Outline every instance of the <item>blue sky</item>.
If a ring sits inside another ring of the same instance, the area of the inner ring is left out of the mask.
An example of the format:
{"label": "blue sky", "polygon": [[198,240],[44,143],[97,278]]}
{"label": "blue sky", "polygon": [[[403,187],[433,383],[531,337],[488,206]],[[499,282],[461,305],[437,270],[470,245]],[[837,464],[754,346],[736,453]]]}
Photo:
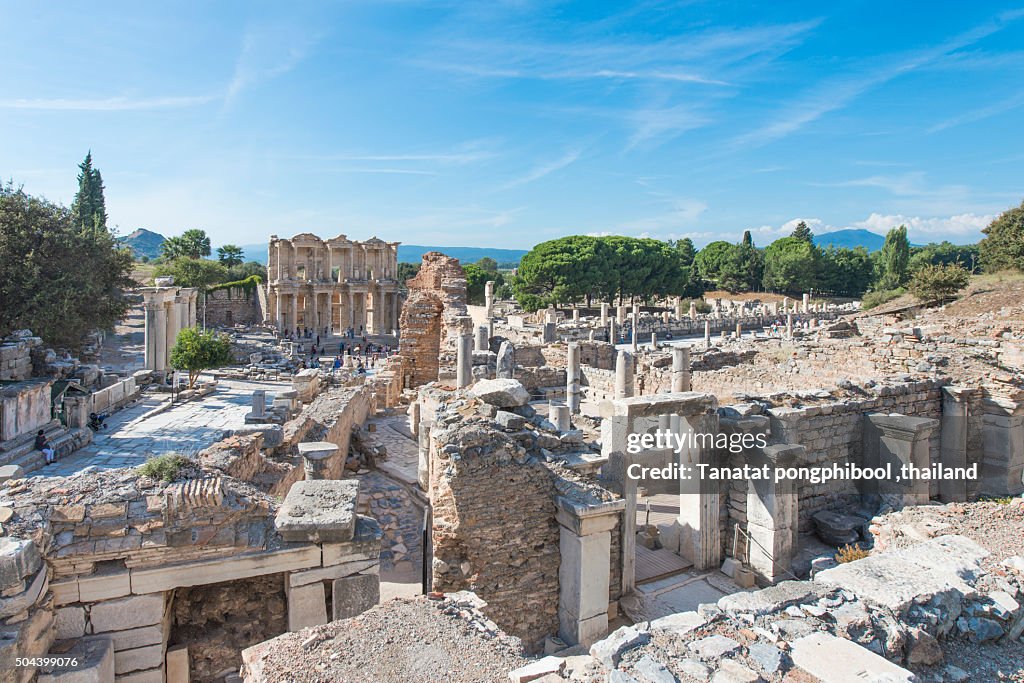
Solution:
{"label": "blue sky", "polygon": [[859,226],[879,232],[906,222],[913,241],[975,242],[983,225],[1024,196],[1024,7],[999,3],[869,2],[803,3],[660,2],[402,1],[315,3],[18,3],[6,1],[0,19],[5,66],[0,72],[0,176],[56,201],[71,202],[77,164],[90,147],[106,182],[109,219],[123,233],[142,226],[171,236],[193,226],[208,230],[215,243],[249,244],[304,231],[425,244],[524,248],[559,235],[612,233],[663,238],[736,239],[748,228],[762,246],[805,218],[816,232]]}

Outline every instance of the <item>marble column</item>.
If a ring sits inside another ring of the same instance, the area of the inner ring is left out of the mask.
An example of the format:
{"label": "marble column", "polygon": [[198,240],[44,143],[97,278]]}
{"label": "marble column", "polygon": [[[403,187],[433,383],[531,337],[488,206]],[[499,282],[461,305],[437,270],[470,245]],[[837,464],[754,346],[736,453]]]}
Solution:
{"label": "marble column", "polygon": [[[952,468],[967,468],[968,403],[975,390],[964,387],[947,386],[942,389],[943,394],[942,413],[940,424],[940,461],[944,466]],[[952,480],[940,479],[939,484],[939,498],[944,503],[966,501],[968,496],[967,480]]]}
{"label": "marble column", "polygon": [[567,349],[567,402],[569,410],[573,413],[579,413],[581,399],[580,392],[580,351],[578,343],[574,342],[569,342]]}
{"label": "marble column", "polygon": [[705,347],[710,348],[712,344],[711,343],[711,327],[710,320],[705,320],[704,337]]}
{"label": "marble column", "polygon": [[633,387],[633,357],[625,351],[620,350],[617,355],[615,369],[615,398],[618,399],[632,397],[634,392]]}
{"label": "marble column", "polygon": [[555,403],[556,402],[549,402],[549,420],[559,432],[566,432],[570,430],[571,426],[570,410],[568,406]]}
{"label": "marble column", "polygon": [[600,307],[600,323],[602,327],[605,327],[608,323],[609,304],[605,302],[601,302]]}
{"label": "marble column", "polygon": [[691,390],[690,381],[690,351],[689,347],[683,346],[674,346],[673,351],[672,376],[672,392],[687,392]]}
{"label": "marble column", "polygon": [[484,326],[478,326],[476,330],[475,345],[475,350],[477,351],[484,352],[489,350],[488,345],[489,340],[488,337],[488,328]]}
{"label": "marble column", "polygon": [[793,313],[787,313],[786,330],[786,339],[793,339]]}
{"label": "marble column", "polygon": [[472,381],[472,355],[473,337],[469,334],[461,334],[458,339],[457,355],[456,384],[457,388],[463,388],[469,386]]}

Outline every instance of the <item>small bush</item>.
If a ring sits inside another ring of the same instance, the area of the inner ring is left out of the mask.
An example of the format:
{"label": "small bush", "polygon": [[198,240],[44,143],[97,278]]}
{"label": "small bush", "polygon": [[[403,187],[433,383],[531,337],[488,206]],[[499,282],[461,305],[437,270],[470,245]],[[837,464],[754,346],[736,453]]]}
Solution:
{"label": "small bush", "polygon": [[915,273],[909,285],[910,292],[920,301],[926,304],[940,304],[952,299],[958,291],[966,287],[970,280],[970,275],[967,269],[956,263],[941,265],[927,265]]}
{"label": "small bush", "polygon": [[174,481],[182,469],[190,463],[189,459],[182,455],[178,454],[166,454],[148,459],[145,463],[138,468],[138,472],[143,475],[166,482],[170,482]]}
{"label": "small bush", "polygon": [[863,298],[861,306],[862,310],[867,310],[889,302],[904,294],[905,290],[900,288],[888,290],[879,290],[866,293]]}
{"label": "small bush", "polygon": [[845,545],[839,549],[834,558],[838,563],[846,563],[851,562],[869,557],[869,552],[855,545]]}

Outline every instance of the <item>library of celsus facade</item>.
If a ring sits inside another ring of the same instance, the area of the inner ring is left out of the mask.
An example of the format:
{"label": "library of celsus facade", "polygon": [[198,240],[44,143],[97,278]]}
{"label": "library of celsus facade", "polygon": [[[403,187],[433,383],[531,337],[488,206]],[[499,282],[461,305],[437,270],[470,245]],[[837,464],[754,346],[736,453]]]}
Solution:
{"label": "library of celsus facade", "polygon": [[397,272],[397,242],[386,242],[375,237],[362,242],[350,240],[344,235],[324,240],[308,232],[286,239],[271,236],[268,256],[267,318],[276,324],[279,331],[293,331],[308,328],[319,332],[327,328],[339,334],[350,327],[356,332],[389,333],[397,327],[400,305]]}

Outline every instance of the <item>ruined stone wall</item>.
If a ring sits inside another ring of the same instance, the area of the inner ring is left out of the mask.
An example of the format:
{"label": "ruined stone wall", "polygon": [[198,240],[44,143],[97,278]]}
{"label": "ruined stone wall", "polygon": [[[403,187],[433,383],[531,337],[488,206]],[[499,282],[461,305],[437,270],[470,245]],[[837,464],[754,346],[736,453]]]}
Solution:
{"label": "ruined stone wall", "polygon": [[[773,441],[806,446],[806,459],[794,465],[821,467],[834,463],[863,462],[863,423],[865,414],[874,412],[902,414],[915,417],[940,418],[942,407],[941,388],[937,382],[924,381],[885,388],[881,396],[798,408],[772,408],[767,411]],[[812,524],[811,518],[817,511],[835,509],[858,503],[860,494],[854,481],[835,481],[821,484],[802,482],[798,485],[800,531],[810,531]],[[729,491],[729,515],[743,524],[746,520],[746,482],[734,482]],[[930,441],[931,462],[939,461],[939,430],[935,430]],[[932,495],[938,495],[938,482],[934,482]]]}
{"label": "ruined stone wall", "polygon": [[258,325],[263,323],[265,317],[255,288],[248,290],[240,287],[236,288],[215,290],[207,294],[205,305],[205,319],[208,326]]}
{"label": "ruined stone wall", "polygon": [[472,324],[466,310],[466,280],[459,261],[437,252],[429,252],[422,257],[421,267],[416,277],[408,280],[409,295],[402,309],[399,322],[401,333],[399,348],[403,370],[413,387],[429,382],[454,377],[455,372],[458,335],[469,332]]}
{"label": "ruined stone wall", "polygon": [[351,439],[352,429],[362,424],[371,410],[371,392],[367,385],[332,390],[318,396],[308,408],[304,409],[298,420],[313,420],[311,424],[300,440],[313,441],[325,441],[338,445],[338,454],[328,460],[325,477],[332,479],[342,478]]}
{"label": "ruined stone wall", "polygon": [[31,354],[32,350],[42,344],[42,340],[37,337],[11,337],[0,342],[0,381],[18,381],[25,380],[32,376],[33,366]]}
{"label": "ruined stone wall", "polygon": [[525,646],[536,649],[546,636],[558,632],[560,533],[555,517],[554,488],[551,472],[503,434],[467,421],[448,428],[432,430],[430,497],[433,511],[432,537],[434,550],[433,589],[439,591],[472,590],[487,602],[485,613],[510,634],[523,638]]}

